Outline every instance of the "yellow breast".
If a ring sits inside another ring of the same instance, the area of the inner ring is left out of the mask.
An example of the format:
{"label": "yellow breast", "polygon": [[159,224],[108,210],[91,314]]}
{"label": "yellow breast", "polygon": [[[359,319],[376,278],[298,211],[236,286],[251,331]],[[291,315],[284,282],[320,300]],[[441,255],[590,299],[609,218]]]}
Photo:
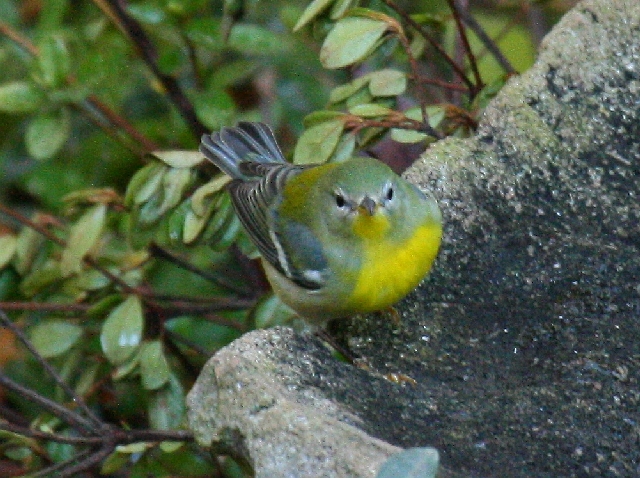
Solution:
{"label": "yellow breast", "polygon": [[442,232],[441,224],[433,223],[418,228],[413,236],[401,244],[385,238],[386,225],[381,223],[372,229],[376,231],[373,235],[367,234],[363,239],[365,257],[352,294],[349,301],[349,307],[359,312],[370,312],[383,309],[394,304],[415,288],[429,271],[436,256],[439,248]]}

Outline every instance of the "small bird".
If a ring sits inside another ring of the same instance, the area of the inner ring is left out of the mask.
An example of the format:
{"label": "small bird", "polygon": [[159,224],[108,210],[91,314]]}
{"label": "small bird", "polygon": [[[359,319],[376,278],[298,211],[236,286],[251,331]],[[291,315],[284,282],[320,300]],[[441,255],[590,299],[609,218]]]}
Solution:
{"label": "small bird", "polygon": [[343,162],[312,165],[294,165],[286,161],[270,128],[262,123],[240,122],[237,126],[202,136],[200,152],[233,179],[228,187],[233,206],[243,226],[261,254],[267,278],[280,299],[309,323],[319,326],[329,320],[389,308],[416,287],[430,269],[439,249],[442,232],[441,214],[434,199],[394,173],[387,165],[369,157],[355,157]]}

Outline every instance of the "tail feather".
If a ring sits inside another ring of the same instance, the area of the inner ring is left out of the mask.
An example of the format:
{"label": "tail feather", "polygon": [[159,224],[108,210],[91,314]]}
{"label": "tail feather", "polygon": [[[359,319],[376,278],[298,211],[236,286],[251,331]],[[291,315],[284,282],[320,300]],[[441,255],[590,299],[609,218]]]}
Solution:
{"label": "tail feather", "polygon": [[209,135],[203,135],[201,141],[200,152],[228,175],[235,179],[247,179],[238,168],[240,163],[246,161],[265,163],[286,163],[282,153],[277,144],[274,134],[268,126],[262,123],[240,122],[235,128],[223,128],[220,132],[216,132]]}

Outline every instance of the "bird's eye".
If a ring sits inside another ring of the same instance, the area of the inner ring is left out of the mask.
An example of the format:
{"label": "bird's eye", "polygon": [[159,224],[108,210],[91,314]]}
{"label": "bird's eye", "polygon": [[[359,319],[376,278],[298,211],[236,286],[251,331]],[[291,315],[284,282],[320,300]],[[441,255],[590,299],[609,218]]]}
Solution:
{"label": "bird's eye", "polygon": [[386,198],[389,202],[390,201],[392,200],[394,196],[394,192],[393,187],[389,186],[386,193]]}
{"label": "bird's eye", "polygon": [[341,194],[337,193],[335,197],[336,204],[338,208],[342,208],[346,205],[346,201],[345,197]]}

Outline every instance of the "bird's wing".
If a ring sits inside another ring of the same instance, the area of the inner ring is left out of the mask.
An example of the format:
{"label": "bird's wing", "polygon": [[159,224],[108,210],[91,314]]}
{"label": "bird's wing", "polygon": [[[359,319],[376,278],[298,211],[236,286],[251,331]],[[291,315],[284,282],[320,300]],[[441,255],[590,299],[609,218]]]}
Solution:
{"label": "bird's wing", "polygon": [[307,167],[269,163],[242,162],[241,166],[243,174],[251,173],[263,176],[261,179],[253,181],[234,180],[228,187],[234,207],[242,224],[263,257],[281,273],[299,285],[309,289],[318,289],[325,283],[320,279],[321,273],[326,266],[321,246],[307,227],[301,224],[281,220],[276,213],[277,202],[286,183],[290,178],[298,174]]}

